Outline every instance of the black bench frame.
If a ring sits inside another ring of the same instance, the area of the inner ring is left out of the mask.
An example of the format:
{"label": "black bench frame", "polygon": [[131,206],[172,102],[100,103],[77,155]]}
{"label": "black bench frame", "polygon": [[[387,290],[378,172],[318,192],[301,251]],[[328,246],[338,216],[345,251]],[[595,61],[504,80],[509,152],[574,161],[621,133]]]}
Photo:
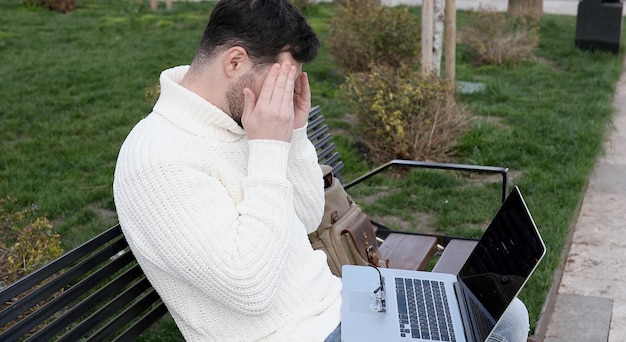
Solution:
{"label": "black bench frame", "polygon": [[[75,341],[80,339],[94,341],[128,341],[134,339],[166,313],[167,309],[146,278],[129,248],[118,224],[31,274],[0,291],[0,341],[26,340],[31,341],[54,340]],[[320,163],[332,165],[336,175],[341,179],[340,171],[344,166],[337,151],[319,106],[311,109],[309,119],[308,136],[317,149]],[[414,167],[477,172],[498,173],[502,175],[503,185],[502,191],[503,201],[507,190],[507,168],[456,164],[435,163],[400,160],[393,160],[346,184],[345,188],[349,188],[391,167]],[[395,232],[376,222],[381,240]],[[451,238],[437,236],[437,241],[445,245]],[[402,233],[415,236],[422,234]]]}

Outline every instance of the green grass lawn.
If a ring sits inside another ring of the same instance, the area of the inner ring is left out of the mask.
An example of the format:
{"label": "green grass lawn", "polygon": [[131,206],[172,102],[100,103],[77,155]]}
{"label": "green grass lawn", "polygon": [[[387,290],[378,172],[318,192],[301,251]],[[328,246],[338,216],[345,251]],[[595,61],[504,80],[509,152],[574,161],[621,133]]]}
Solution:
{"label": "green grass lawn", "polygon": [[[25,206],[34,204],[49,217],[62,237],[65,249],[72,248],[116,222],[112,193],[113,172],[119,147],[134,124],[149,112],[153,100],[145,98],[146,90],[157,84],[160,71],[169,67],[190,62],[213,4],[176,2],[172,11],[149,12],[147,0],[142,6],[135,0],[82,0],[78,9],[66,14],[22,6],[16,0],[0,2],[0,95],[0,197],[14,196]],[[528,306],[533,322],[538,318],[594,162],[602,149],[603,135],[612,113],[611,98],[622,67],[621,59],[612,54],[583,52],[574,47],[575,17],[546,15],[541,22],[539,47],[532,60],[514,65],[473,67],[462,46],[458,46],[457,79],[486,84],[486,92],[458,97],[477,116],[473,128],[462,139],[454,152],[455,162],[509,167],[513,176],[511,184],[519,185],[548,246],[548,254],[521,296]],[[387,219],[394,228],[414,230],[429,229],[440,233],[477,237],[498,208],[499,185],[487,177],[416,170],[401,177],[375,177],[367,185],[354,188],[354,195],[374,217]],[[373,166],[358,143],[358,135],[346,117],[350,110],[341,98],[339,87],[344,78],[340,68],[323,47],[319,58],[307,68],[312,84],[314,104],[322,105],[345,162],[344,177],[348,181]],[[311,23],[323,40],[328,33],[328,20],[333,14],[332,5],[311,6],[306,13]],[[464,13],[459,11],[459,26],[464,23]],[[416,19],[420,18],[419,8],[413,8]]]}

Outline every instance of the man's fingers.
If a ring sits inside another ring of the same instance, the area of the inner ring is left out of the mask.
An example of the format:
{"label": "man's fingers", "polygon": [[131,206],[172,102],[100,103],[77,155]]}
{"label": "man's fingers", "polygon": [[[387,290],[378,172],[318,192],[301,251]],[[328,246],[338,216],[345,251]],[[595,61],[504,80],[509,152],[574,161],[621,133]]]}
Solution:
{"label": "man's fingers", "polygon": [[274,92],[272,96],[272,100],[283,101],[285,95],[289,92],[293,92],[293,79],[295,75],[294,66],[287,62],[283,62],[281,66],[280,72],[276,79]]}
{"label": "man's fingers", "polygon": [[297,72],[296,66],[289,62],[285,62],[280,65],[276,64],[272,66],[265,79],[262,88],[256,97],[249,88],[243,88],[244,96],[244,108],[242,116],[242,123],[249,139],[263,139],[289,141],[293,133],[295,116],[294,109],[294,89]]}
{"label": "man's fingers", "polygon": [[252,91],[248,88],[244,88],[243,90],[244,100],[243,110],[241,120],[242,125],[245,127],[254,109],[256,101],[254,92]]}
{"label": "man's fingers", "polygon": [[311,99],[310,88],[308,80],[308,76],[306,73],[302,73],[300,77],[296,81],[294,99],[293,103],[294,109],[294,128],[297,129],[302,127],[306,124],[308,117],[309,112],[311,105]]}
{"label": "man's fingers", "polygon": [[305,72],[303,72],[300,78],[299,86],[300,90],[298,91],[297,92],[302,99],[307,102],[310,102],[311,97],[310,86],[308,78],[308,74]]}
{"label": "man's fingers", "polygon": [[286,67],[288,67],[287,72],[288,72],[284,90],[283,105],[285,105],[285,108],[293,108],[293,104],[295,84],[296,79],[297,71],[295,66],[288,63]]}
{"label": "man's fingers", "polygon": [[266,77],[258,98],[268,102],[272,99],[272,95],[277,81],[277,78],[281,71],[281,65],[276,63],[272,67]]}
{"label": "man's fingers", "polygon": [[302,92],[302,79],[304,76],[304,72],[301,76],[296,79],[294,86],[294,93],[297,98]]}
{"label": "man's fingers", "polygon": [[248,88],[247,87],[243,89],[244,100],[243,113],[250,113],[253,111],[255,102],[255,96],[253,92]]}

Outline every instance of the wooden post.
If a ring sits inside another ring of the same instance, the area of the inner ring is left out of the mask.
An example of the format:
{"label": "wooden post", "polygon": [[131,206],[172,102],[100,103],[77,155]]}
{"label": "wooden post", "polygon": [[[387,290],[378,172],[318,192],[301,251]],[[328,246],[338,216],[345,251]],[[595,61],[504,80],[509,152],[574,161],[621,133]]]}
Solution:
{"label": "wooden post", "polygon": [[421,57],[422,71],[425,75],[431,72],[433,65],[433,36],[434,14],[434,0],[422,0],[422,27],[421,50],[422,55]]}
{"label": "wooden post", "polygon": [[[158,0],[151,0],[150,6],[152,11],[157,10],[158,6]],[[172,0],[166,0],[166,9],[171,9],[172,7]]]}
{"label": "wooden post", "polygon": [[445,57],[445,77],[451,82],[453,87],[455,87],[455,79],[456,49],[456,0],[446,0],[445,7],[445,26],[444,30],[445,38],[445,45],[444,49]]}

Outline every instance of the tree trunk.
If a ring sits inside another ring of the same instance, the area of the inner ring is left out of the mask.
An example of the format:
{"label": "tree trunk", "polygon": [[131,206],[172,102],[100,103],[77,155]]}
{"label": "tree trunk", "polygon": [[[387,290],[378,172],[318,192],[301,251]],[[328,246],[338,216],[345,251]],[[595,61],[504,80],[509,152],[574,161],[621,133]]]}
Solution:
{"label": "tree trunk", "polygon": [[536,19],[541,18],[543,14],[543,0],[508,0],[508,12],[511,16],[516,17],[528,17]]}
{"label": "tree trunk", "polygon": [[433,46],[434,14],[434,0],[423,0],[422,5],[422,23],[421,46],[421,66],[422,72],[426,75],[432,72],[434,66],[433,63]]}
{"label": "tree trunk", "polygon": [[442,55],[443,42],[444,30],[444,18],[445,0],[434,0],[434,10],[433,12],[434,16],[433,20],[434,24],[433,31],[433,67],[436,73],[440,74]]}

